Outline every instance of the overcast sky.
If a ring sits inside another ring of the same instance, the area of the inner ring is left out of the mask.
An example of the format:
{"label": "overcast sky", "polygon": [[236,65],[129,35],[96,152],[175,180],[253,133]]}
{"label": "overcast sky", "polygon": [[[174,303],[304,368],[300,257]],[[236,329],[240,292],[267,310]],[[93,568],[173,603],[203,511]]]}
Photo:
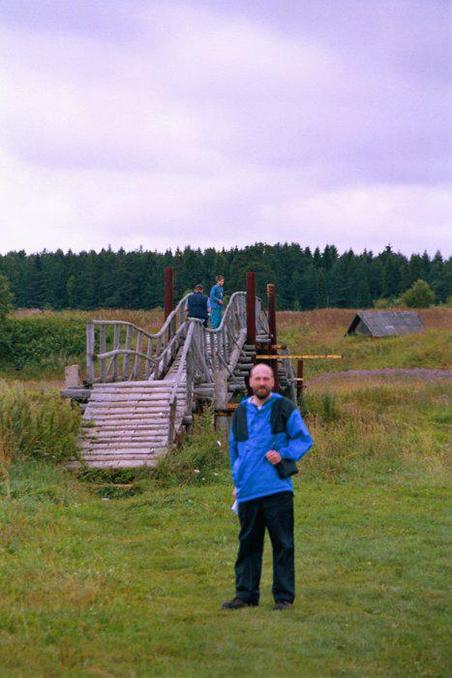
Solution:
{"label": "overcast sky", "polygon": [[343,249],[380,251],[388,242],[404,253],[422,251],[452,253],[451,116],[451,0],[167,0],[2,0],[0,4],[0,251],[56,249],[145,248],[161,250],[178,246],[220,247],[263,242],[294,241],[313,247],[332,243]]}

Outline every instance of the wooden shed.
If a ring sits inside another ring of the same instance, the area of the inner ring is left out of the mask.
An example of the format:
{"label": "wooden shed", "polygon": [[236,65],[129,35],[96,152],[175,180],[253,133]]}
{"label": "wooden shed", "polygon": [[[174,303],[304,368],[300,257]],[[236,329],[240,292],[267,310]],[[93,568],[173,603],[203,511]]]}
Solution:
{"label": "wooden shed", "polygon": [[423,327],[422,323],[417,313],[413,311],[359,311],[348,328],[347,335],[358,335],[375,337],[394,336],[405,335],[422,331]]}

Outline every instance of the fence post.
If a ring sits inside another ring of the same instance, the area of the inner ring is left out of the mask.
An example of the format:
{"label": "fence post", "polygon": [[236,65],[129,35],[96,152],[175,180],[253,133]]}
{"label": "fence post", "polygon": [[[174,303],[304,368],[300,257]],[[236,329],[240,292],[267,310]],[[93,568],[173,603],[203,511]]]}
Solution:
{"label": "fence post", "polygon": [[215,417],[215,429],[227,435],[228,429],[228,419],[226,414],[228,390],[228,383],[227,379],[228,373],[226,369],[221,369],[214,372],[215,409],[218,411]]}
{"label": "fence post", "polygon": [[86,328],[86,355],[87,375],[87,379],[90,384],[93,384],[95,376],[94,373],[94,353],[95,331],[94,323],[92,321],[88,321]]}
{"label": "fence post", "polygon": [[174,289],[174,272],[172,267],[165,267],[164,272],[164,316],[165,320],[169,316],[173,309]]}
{"label": "fence post", "polygon": [[[276,290],[274,284],[267,284],[267,291],[268,313],[268,318],[270,342],[270,354],[275,355],[277,354],[277,350],[276,346],[277,342],[276,311]],[[279,389],[278,360],[272,360],[271,365],[273,370],[274,382],[275,382],[274,389],[277,393]]]}
{"label": "fence post", "polygon": [[256,290],[255,273],[247,270],[246,275],[246,306],[247,328],[247,343],[250,344],[255,345],[256,341]]}
{"label": "fence post", "polygon": [[297,364],[297,399],[298,401],[303,394],[304,386],[304,363],[303,359],[298,359]]}
{"label": "fence post", "polygon": [[277,343],[276,312],[276,299],[275,284],[268,284],[267,287],[268,313],[268,317],[270,340],[272,345],[278,344]]}

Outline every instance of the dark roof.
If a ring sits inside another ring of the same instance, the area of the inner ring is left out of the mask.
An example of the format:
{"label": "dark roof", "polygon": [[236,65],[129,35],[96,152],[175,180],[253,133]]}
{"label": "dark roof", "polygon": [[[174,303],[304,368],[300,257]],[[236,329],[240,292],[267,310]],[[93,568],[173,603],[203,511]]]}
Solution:
{"label": "dark roof", "polygon": [[353,334],[361,321],[369,331],[372,336],[376,337],[404,335],[417,332],[422,331],[423,327],[421,321],[416,312],[412,311],[359,311],[352,322],[347,331],[347,334]]}

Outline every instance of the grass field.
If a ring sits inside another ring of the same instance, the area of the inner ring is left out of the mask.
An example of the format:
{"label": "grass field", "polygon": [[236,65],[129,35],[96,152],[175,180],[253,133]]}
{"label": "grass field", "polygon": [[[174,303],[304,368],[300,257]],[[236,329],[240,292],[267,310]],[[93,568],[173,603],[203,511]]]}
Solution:
{"label": "grass field", "polygon": [[[237,517],[230,511],[231,493],[225,445],[219,446],[208,413],[200,422],[195,436],[151,478],[148,474],[113,476],[94,474],[78,477],[34,454],[28,436],[26,454],[16,450],[8,470],[10,500],[5,482],[0,484],[0,676],[286,676],[449,676],[450,668],[448,649],[448,507],[450,503],[450,473],[451,387],[446,381],[390,380],[379,377],[312,384],[302,406],[316,444],[295,479],[298,599],[292,611],[281,613],[271,611],[271,553],[266,547],[261,607],[232,613],[218,609],[222,601],[233,594],[233,570],[237,541]],[[417,355],[417,367],[446,365],[445,328],[430,326],[429,332],[443,362],[436,363],[429,349],[419,352],[418,337],[400,338],[387,353],[385,367],[396,367],[406,352]],[[282,315],[281,337],[292,333],[293,343],[304,348],[341,342],[342,323],[318,317],[311,333],[291,329]],[[25,384],[45,453],[48,428],[37,394],[45,387],[46,412],[58,407],[52,397],[52,385],[36,382]],[[366,349],[367,368],[382,366],[376,347],[389,340],[352,341],[348,366],[362,365],[353,351]],[[10,382],[0,383],[0,404],[15,391]],[[73,418],[58,409],[54,416],[73,425]]]}

